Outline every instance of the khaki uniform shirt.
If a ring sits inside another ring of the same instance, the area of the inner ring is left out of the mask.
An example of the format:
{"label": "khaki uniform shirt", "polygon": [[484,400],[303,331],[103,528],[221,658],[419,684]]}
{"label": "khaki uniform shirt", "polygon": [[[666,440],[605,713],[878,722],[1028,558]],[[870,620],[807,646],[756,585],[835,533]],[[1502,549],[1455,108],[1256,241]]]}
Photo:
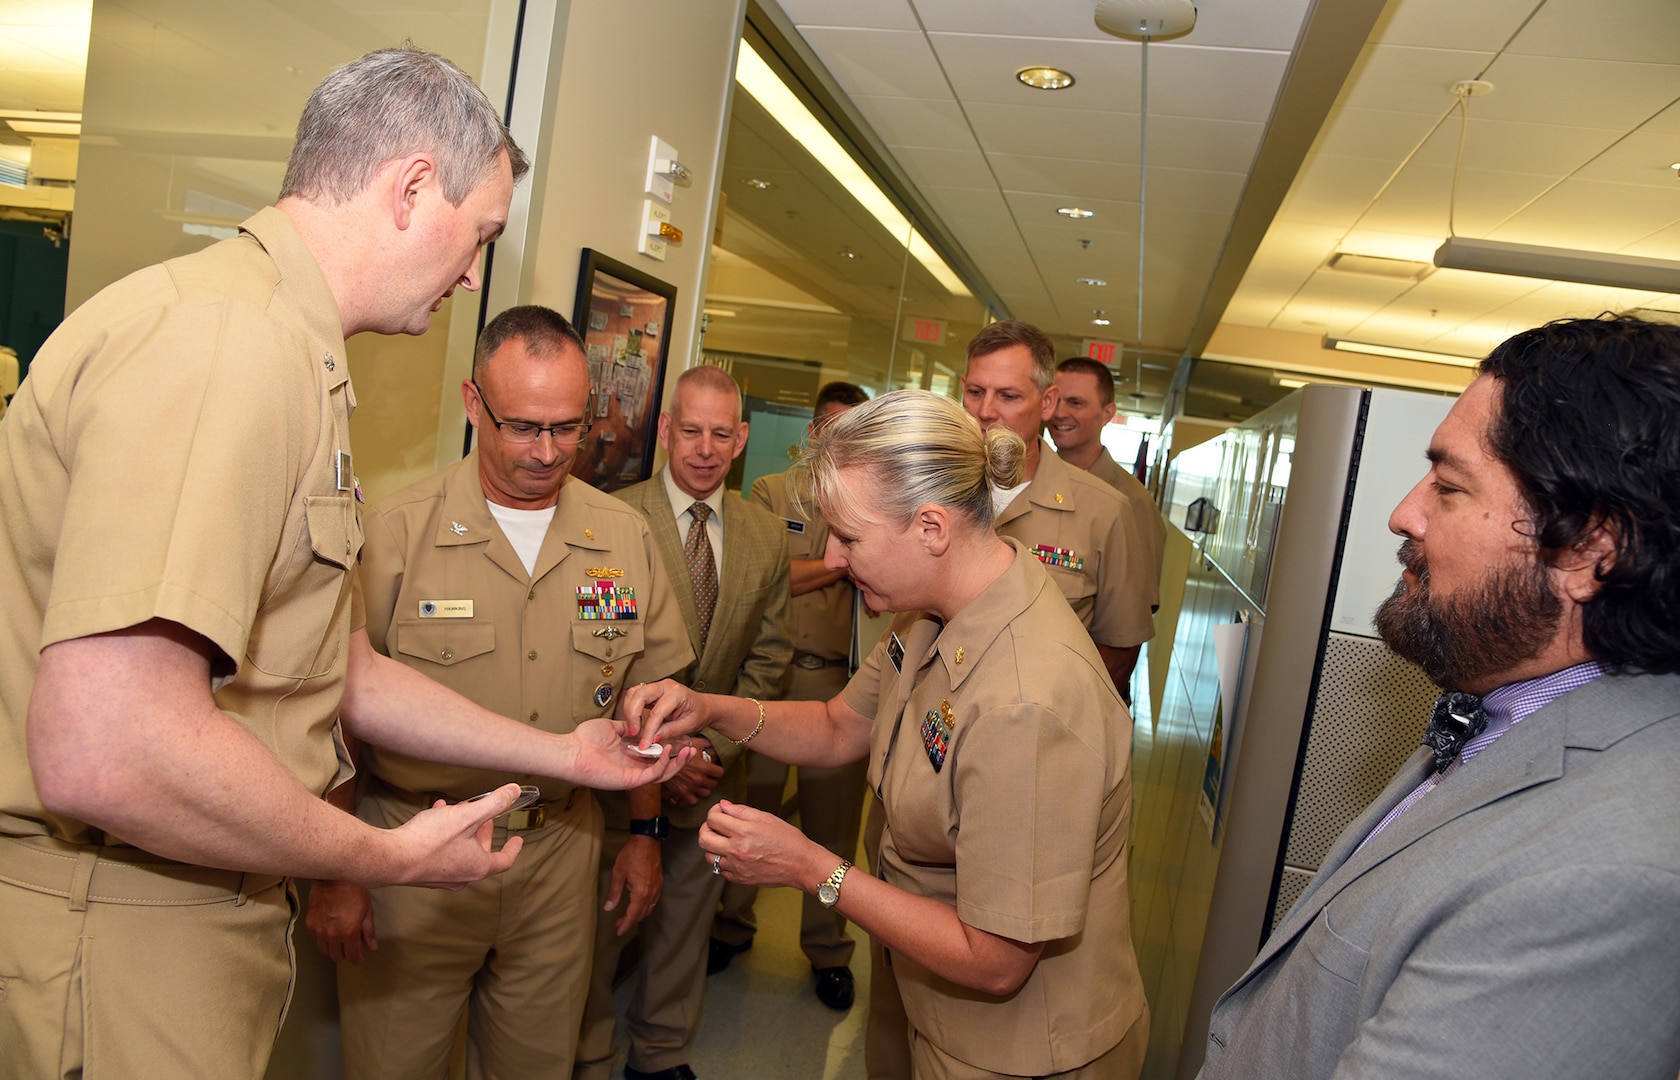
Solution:
{"label": "khaki uniform shirt", "polygon": [[1137,529],[1123,499],[1113,489],[1060,459],[1046,443],[1041,443],[1038,470],[1033,480],[994,521],[998,534],[1017,539],[1046,565],[1052,578],[1096,644],[1118,648],[1134,647],[1152,638],[1157,576],[1145,569]]}
{"label": "khaki uniform shirt", "polygon": [[41,808],[25,753],[25,715],[42,647],[163,618],[198,632],[220,651],[211,688],[218,706],[249,729],[307,789],[324,793],[341,772],[335,724],[345,677],[354,562],[360,543],[348,429],[353,400],[337,305],[316,263],[285,215],[269,207],[243,223],[241,234],[200,252],[138,271],[102,291],[67,318],[39,353],[0,430],[0,679],[0,835],[47,835],[75,843],[100,843],[99,830]]}
{"label": "khaki uniform shirt", "polygon": [[[847,661],[851,649],[854,589],[849,579],[843,578],[836,583],[792,598],[790,621],[795,654],[806,654],[826,660]],[[751,487],[750,500],[767,509],[786,524],[789,551],[792,561],[823,559],[830,529],[811,503],[807,470],[796,469],[783,473],[759,477]],[[792,496],[795,485],[801,493],[802,503],[797,506]]]}
{"label": "khaki uniform shirt", "polygon": [[1103,446],[1097,459],[1086,472],[1117,490],[1133,513],[1135,529],[1140,542],[1140,573],[1147,572],[1155,590],[1152,606],[1159,605],[1158,590],[1166,536],[1165,520],[1148,488],[1131,473],[1114,460],[1107,448]]}
{"label": "khaki uniform shirt", "polygon": [[[610,715],[624,686],[681,673],[693,657],[671,585],[642,518],[622,503],[575,478],[567,478],[531,575],[497,524],[483,494],[476,450],[467,458],[369,508],[366,519],[367,542],[359,572],[367,609],[367,628],[373,647],[487,708],[553,733],[570,732],[584,719]],[[509,774],[418,760],[370,745],[363,750],[369,768],[385,785],[416,794],[440,793],[455,802],[510,781],[537,785],[547,801],[562,797],[571,786],[549,777]],[[595,603],[598,583],[634,592],[634,610]],[[617,618],[590,617],[605,610]]]}
{"label": "khaki uniform shirt", "polygon": [[[1117,1045],[1145,1007],[1131,942],[1126,877],[1130,803],[1130,721],[1090,640],[1056,593],[1045,570],[1015,541],[1014,564],[945,626],[926,613],[901,616],[843,693],[850,707],[873,719],[869,781],[886,808],[879,876],[896,887],[954,906],[965,924],[1018,941],[1050,943],[1022,988],[1002,999],[951,984],[898,952],[892,962],[907,1013],[914,1027],[941,1049],[977,1067],[1001,1073],[1035,1076],[1075,1069]],[[943,739],[946,750],[938,767],[929,746]]]}

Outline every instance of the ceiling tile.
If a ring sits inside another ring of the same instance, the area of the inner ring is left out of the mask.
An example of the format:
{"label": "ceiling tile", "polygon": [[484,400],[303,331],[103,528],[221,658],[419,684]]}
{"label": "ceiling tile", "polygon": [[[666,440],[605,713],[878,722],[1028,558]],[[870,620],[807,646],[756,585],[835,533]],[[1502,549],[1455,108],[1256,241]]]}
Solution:
{"label": "ceiling tile", "polygon": [[1569,180],[1543,195],[1503,225],[1488,234],[1487,238],[1521,243],[1583,248],[1587,250],[1614,252],[1674,223],[1680,216],[1680,191],[1586,180]]}
{"label": "ceiling tile", "polygon": [[912,31],[815,27],[801,33],[827,68],[849,95],[912,97],[952,100],[953,96],[924,36]]}
{"label": "ceiling tile", "polygon": [[1659,65],[1553,57],[1522,56],[1506,52],[1489,67],[1486,77],[1496,86],[1494,92],[1472,100],[1473,115],[1495,119],[1545,119],[1547,123],[1583,127],[1605,127],[1628,131],[1670,106],[1680,94],[1680,64]]}
{"label": "ceiling tile", "polygon": [[1680,23],[1673,0],[1616,0],[1612,4],[1597,0],[1550,0],[1539,7],[1512,44],[1509,51],[1516,54],[1615,60],[1672,65],[1680,55]]}
{"label": "ceiling tile", "polygon": [[830,0],[777,0],[778,6],[806,35],[808,28],[831,27],[853,27],[906,30],[919,30],[917,19],[909,0],[845,0],[844,4]]}
{"label": "ceiling tile", "polygon": [[[1476,52],[1459,49],[1430,49],[1381,44],[1365,47],[1351,75],[1352,89],[1344,92],[1343,105],[1389,112],[1412,112],[1434,117],[1442,116],[1457,103],[1448,88],[1455,82],[1473,78],[1493,59],[1493,52]],[[1474,101],[1472,108],[1479,116],[1485,112],[1483,105],[1496,94]]]}
{"label": "ceiling tile", "polygon": [[1385,44],[1492,52],[1501,47],[1536,7],[1536,0],[1402,0],[1389,3],[1373,32],[1373,39],[1379,38]]}
{"label": "ceiling tile", "polygon": [[893,157],[902,166],[910,180],[920,188],[930,186],[956,186],[996,190],[996,185],[987,166],[985,157],[981,152],[902,147],[892,150]]}
{"label": "ceiling tile", "polygon": [[852,98],[876,134],[890,147],[900,146],[960,150],[978,150],[977,146],[957,101],[858,95]]}

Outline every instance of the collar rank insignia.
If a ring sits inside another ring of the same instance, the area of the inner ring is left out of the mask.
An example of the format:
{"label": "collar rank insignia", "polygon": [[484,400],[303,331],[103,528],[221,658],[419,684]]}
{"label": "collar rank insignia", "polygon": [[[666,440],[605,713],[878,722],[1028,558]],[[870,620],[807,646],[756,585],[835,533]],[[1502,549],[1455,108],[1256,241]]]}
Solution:
{"label": "collar rank insignia", "polygon": [[457,521],[451,521],[449,528],[451,532],[458,536],[464,535],[469,531],[468,528]]}
{"label": "collar rank insignia", "polygon": [[942,699],[938,709],[928,711],[921,725],[921,734],[928,757],[936,773],[940,771],[946,758],[953,721],[953,714],[949,701]]}
{"label": "collar rank insignia", "polygon": [[637,616],[637,606],[635,588],[627,585],[621,586],[609,579],[599,579],[592,584],[578,587],[578,617],[583,620],[635,620]]}
{"label": "collar rank insignia", "polygon": [[1046,565],[1063,567],[1074,570],[1084,570],[1084,559],[1076,555],[1073,550],[1040,544],[1033,547],[1032,554]]}

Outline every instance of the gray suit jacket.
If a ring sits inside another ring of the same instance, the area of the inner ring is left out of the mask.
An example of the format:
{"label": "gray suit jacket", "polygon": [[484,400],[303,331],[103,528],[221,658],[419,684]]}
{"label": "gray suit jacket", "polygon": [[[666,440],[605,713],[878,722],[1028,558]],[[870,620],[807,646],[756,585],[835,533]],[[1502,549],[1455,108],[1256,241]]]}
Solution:
{"label": "gray suit jacket", "polygon": [[[784,521],[732,493],[723,498],[723,547],[719,594],[704,652],[700,648],[698,615],[683,547],[661,473],[650,479],[613,493],[643,514],[670,577],[697,660],[679,679],[698,691],[764,699],[777,697],[784,673],[793,653],[789,618],[790,560]],[[673,825],[696,829],[719,798],[744,798],[744,753],[732,741],[719,736],[712,739],[727,772],[709,799],[692,808],[666,807]],[[609,824],[620,825],[611,803],[603,799]]]}
{"label": "gray suit jacket", "polygon": [[1374,804],[1339,837],[1319,873],[1238,982],[1216,1004],[1211,1020],[1204,1078],[1439,1077],[1508,1078],[1564,1077],[1672,1080],[1680,1073],[1680,675],[1607,675],[1530,715],[1356,852],[1365,835],[1427,774],[1428,752],[1415,755]]}

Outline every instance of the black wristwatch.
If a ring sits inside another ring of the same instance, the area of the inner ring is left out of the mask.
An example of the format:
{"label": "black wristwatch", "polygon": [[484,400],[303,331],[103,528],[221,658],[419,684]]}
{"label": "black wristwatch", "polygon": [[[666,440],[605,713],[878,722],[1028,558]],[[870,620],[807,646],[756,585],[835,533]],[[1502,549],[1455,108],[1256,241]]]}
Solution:
{"label": "black wristwatch", "polygon": [[670,828],[669,818],[662,815],[651,818],[639,819],[629,819],[629,831],[632,836],[648,836],[660,841],[668,836]]}

